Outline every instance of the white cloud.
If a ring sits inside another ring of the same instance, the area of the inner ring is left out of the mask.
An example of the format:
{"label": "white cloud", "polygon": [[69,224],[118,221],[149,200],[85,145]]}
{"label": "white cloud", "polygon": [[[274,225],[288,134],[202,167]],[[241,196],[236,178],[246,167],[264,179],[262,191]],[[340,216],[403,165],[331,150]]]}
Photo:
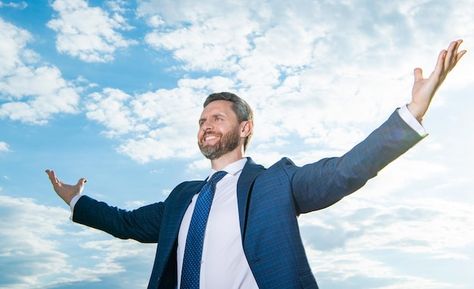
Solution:
{"label": "white cloud", "polygon": [[22,198],[15,198],[3,195],[0,195],[0,201],[1,213],[3,222],[0,225],[1,245],[0,254],[4,260],[3,264],[9,264],[7,260],[16,261],[11,263],[11,267],[1,270],[2,280],[6,281],[12,288],[38,288],[36,286],[51,275],[58,274],[50,272],[64,272],[67,268],[67,256],[58,249],[57,242],[53,241],[53,238],[63,235],[64,233],[61,227],[68,221],[68,212],[64,209],[39,205],[34,202],[30,199]]}
{"label": "white cloud", "polygon": [[29,6],[28,5],[27,3],[23,1],[19,2],[8,2],[0,1],[0,8],[5,7],[17,9],[24,9]]}
{"label": "white cloud", "polygon": [[107,0],[109,1],[105,1],[105,3],[110,10],[117,13],[122,14],[124,14],[127,10],[127,8],[125,8],[127,5],[127,1],[125,0]]}
{"label": "white cloud", "polygon": [[[223,19],[223,16],[207,19],[202,25],[182,28],[170,31],[163,31],[157,30],[147,35],[145,41],[151,46],[158,50],[161,49],[171,50],[177,60],[183,61],[188,68],[193,69],[209,70],[214,69],[226,69],[237,61],[237,57],[244,55],[251,48],[246,38],[254,29],[252,23],[242,23],[242,16],[238,15],[233,19]],[[157,22],[156,18],[150,18],[151,23]]]}
{"label": "white cloud", "polygon": [[174,157],[181,158],[188,158],[196,156],[198,152],[196,139],[197,129],[197,124],[204,97],[212,91],[217,91],[234,86],[231,80],[222,77],[191,79],[183,79],[179,81],[177,89],[160,89],[154,92],[148,92],[132,96],[116,89],[105,89],[100,93],[92,93],[86,106],[87,117],[100,123],[106,127],[105,133],[111,137],[115,137],[120,140],[118,151],[141,163],[145,163],[149,161]]}
{"label": "white cloud", "polygon": [[4,100],[0,107],[0,118],[8,118],[28,123],[39,124],[43,124],[55,114],[62,113],[76,113],[79,99],[78,90],[72,83],[63,79],[61,73],[57,67],[50,65],[37,65],[38,57],[35,52],[26,47],[28,42],[32,40],[31,34],[26,31],[0,19],[0,37],[3,41],[0,45],[0,61],[3,65],[0,69],[0,98]]}
{"label": "white cloud", "polygon": [[32,37],[27,31],[19,28],[7,22],[0,18],[0,30],[1,36],[3,40],[0,45],[0,58],[2,65],[0,68],[0,77],[4,77],[10,74],[17,66],[21,66],[27,54],[31,52],[31,50],[27,50],[25,47],[28,41],[30,41]]}
{"label": "white cloud", "polygon": [[131,96],[117,89],[113,89],[105,88],[102,93],[95,92],[90,95],[91,101],[86,106],[87,113],[86,114],[88,118],[96,121],[106,126],[108,130],[107,132],[110,136],[124,134],[136,129],[132,117],[131,112],[126,105]]}
{"label": "white cloud", "polygon": [[143,201],[141,200],[135,200],[133,201],[127,201],[124,206],[125,209],[132,210],[142,206],[148,205]]}
{"label": "white cloud", "polygon": [[[32,199],[24,198],[18,198],[6,195],[0,195],[0,213],[2,221],[0,225],[0,255],[2,259],[0,274],[2,285],[12,289],[57,287],[62,284],[97,281],[106,277],[129,270],[129,260],[133,263],[134,268],[138,265],[148,268],[152,261],[154,246],[148,246],[129,241],[115,240],[109,237],[103,241],[105,234],[93,230],[73,228],[69,217],[70,213],[68,209],[41,205]],[[130,282],[144,283],[148,277],[146,272],[138,280],[132,277],[128,278]]]}
{"label": "white cloud", "polygon": [[382,197],[371,196],[370,198],[357,198],[351,197],[350,201],[343,201],[321,213],[306,215],[299,220],[306,249],[313,269],[317,275],[322,272],[338,282],[358,276],[362,278],[373,278],[394,279],[400,281],[390,283],[404,284],[411,279],[419,279],[420,284],[425,284],[420,288],[437,288],[456,287],[456,284],[445,284],[444,278],[431,277],[431,280],[417,277],[417,273],[405,274],[407,270],[399,269],[394,256],[404,259],[410,258],[412,266],[431,260],[441,265],[447,273],[463,268],[465,263],[474,257],[464,249],[474,246],[474,234],[465,228],[471,227],[474,220],[471,213],[472,207],[468,204],[429,198],[414,198],[410,200],[400,198],[396,201]]}
{"label": "white cloud", "polygon": [[[153,30],[146,37],[146,42],[155,49],[169,51],[181,64],[184,71],[217,71],[236,82],[236,92],[250,102],[256,110],[256,131],[253,144],[272,144],[277,139],[298,137],[308,145],[340,150],[354,144],[376,124],[381,122],[397,107],[409,102],[413,67],[421,65],[428,74],[436,59],[438,48],[443,48],[452,37],[447,26],[451,27],[451,22],[446,20],[433,22],[425,18],[426,14],[444,15],[451,12],[468,16],[461,6],[454,6],[448,3],[414,3],[409,1],[400,1],[387,5],[366,6],[364,1],[327,3],[305,1],[295,4],[285,1],[261,2],[257,3],[245,1],[217,5],[215,1],[204,1],[197,5],[191,1],[141,1],[138,8],[138,14],[145,19]],[[434,38],[425,32],[435,28],[442,34]],[[472,38],[464,28],[460,33]],[[465,81],[472,84],[472,79]]]}
{"label": "white cloud", "polygon": [[10,150],[8,143],[1,141],[0,142],[0,153],[3,152],[9,152]]}
{"label": "white cloud", "polygon": [[204,158],[200,158],[191,162],[190,163],[187,167],[188,171],[192,173],[197,172],[201,172],[208,171],[210,168],[210,162],[209,160]]}
{"label": "white cloud", "polygon": [[53,9],[58,13],[58,17],[48,22],[48,27],[57,32],[56,47],[59,52],[68,54],[87,62],[107,62],[114,59],[114,55],[117,49],[128,47],[136,42],[132,40],[128,40],[121,35],[118,31],[123,30],[130,30],[131,28],[126,22],[125,18],[121,14],[120,3],[111,1],[107,2],[111,9],[115,11],[111,15],[99,7],[90,7],[87,1],[81,0],[57,0],[52,3]]}
{"label": "white cloud", "polygon": [[[444,8],[457,9],[448,3],[432,5],[407,1],[369,7],[360,1],[328,4],[305,0],[297,5],[285,1],[220,3],[210,0],[196,4],[191,1],[140,1],[136,12],[153,29],[144,39],[153,49],[170,51],[184,72],[209,72],[209,78],[201,77],[196,81],[212,81],[214,74],[224,74],[229,84],[221,86],[222,90],[233,91],[242,96],[254,107],[256,118],[255,132],[250,151],[254,154],[264,156],[265,160],[275,159],[266,153],[271,149],[277,154],[297,155],[299,151],[318,150],[343,152],[358,142],[398,107],[409,101],[413,67],[419,65],[429,71],[436,57],[435,44],[442,48],[451,37],[446,29],[447,21],[429,22],[423,17],[428,11],[444,14]],[[133,135],[122,142],[118,150],[141,162],[177,156],[191,158],[196,156],[194,141],[187,134],[194,136],[195,132],[181,120],[167,121],[176,112],[162,109],[176,107],[175,99],[158,98],[155,91],[132,96],[111,107],[89,112],[88,116],[106,125],[108,135]],[[435,40],[423,33],[429,23],[445,33]],[[175,89],[159,90],[161,95],[172,94],[181,89],[184,82],[192,81],[186,76]],[[294,140],[299,142],[298,147],[281,145]],[[192,114],[188,113],[186,123],[192,124]],[[200,110],[195,109],[193,112],[196,118]],[[181,145],[183,137],[187,145]],[[178,97],[181,104],[185,98]]]}

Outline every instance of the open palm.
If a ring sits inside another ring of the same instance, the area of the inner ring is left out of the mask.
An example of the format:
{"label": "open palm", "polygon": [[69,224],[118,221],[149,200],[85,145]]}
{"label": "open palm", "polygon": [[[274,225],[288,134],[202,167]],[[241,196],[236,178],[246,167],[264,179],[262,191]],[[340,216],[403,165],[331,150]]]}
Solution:
{"label": "open palm", "polygon": [[456,65],[461,58],[466,53],[466,49],[458,52],[459,47],[463,40],[458,40],[451,42],[447,50],[442,50],[439,55],[435,69],[428,78],[423,78],[422,72],[422,68],[415,68],[414,73],[414,83],[412,91],[412,101],[408,106],[408,108],[415,117],[420,121],[426,112],[435,93],[445,79],[448,74]]}
{"label": "open palm", "polygon": [[68,204],[70,204],[72,198],[76,195],[80,194],[84,188],[84,184],[88,181],[84,178],[80,178],[76,185],[72,185],[66,184],[60,181],[53,170],[46,170],[46,171],[56,193]]}

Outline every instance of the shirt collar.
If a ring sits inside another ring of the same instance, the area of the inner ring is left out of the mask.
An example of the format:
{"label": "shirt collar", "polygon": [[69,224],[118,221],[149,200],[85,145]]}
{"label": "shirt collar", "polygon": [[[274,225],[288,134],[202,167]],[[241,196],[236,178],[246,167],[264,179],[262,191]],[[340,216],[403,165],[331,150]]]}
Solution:
{"label": "shirt collar", "polygon": [[[226,171],[227,173],[235,176],[236,175],[243,170],[243,168],[245,165],[248,159],[247,158],[243,158],[241,159],[229,164],[220,171]],[[212,169],[211,170],[211,174],[210,172],[209,179],[214,173],[218,172],[216,170]]]}

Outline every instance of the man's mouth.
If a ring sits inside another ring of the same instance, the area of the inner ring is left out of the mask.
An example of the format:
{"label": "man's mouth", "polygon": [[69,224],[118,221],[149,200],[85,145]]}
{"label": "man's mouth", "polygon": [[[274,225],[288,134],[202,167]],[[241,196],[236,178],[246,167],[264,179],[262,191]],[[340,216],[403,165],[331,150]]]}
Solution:
{"label": "man's mouth", "polygon": [[204,139],[205,141],[212,140],[218,137],[214,135],[208,135],[210,136],[206,136]]}
{"label": "man's mouth", "polygon": [[219,135],[213,134],[207,134],[202,138],[202,142],[205,143],[213,141],[219,138]]}

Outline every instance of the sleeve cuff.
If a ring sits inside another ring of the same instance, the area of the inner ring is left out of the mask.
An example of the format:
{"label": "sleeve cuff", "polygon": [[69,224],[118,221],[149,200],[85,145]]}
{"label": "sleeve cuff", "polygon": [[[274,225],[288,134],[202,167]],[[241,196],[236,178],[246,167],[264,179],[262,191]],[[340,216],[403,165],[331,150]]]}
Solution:
{"label": "sleeve cuff", "polygon": [[71,200],[69,205],[70,205],[71,212],[70,219],[73,220],[73,218],[74,208],[77,202],[81,197],[83,195],[77,194],[79,195],[75,195]]}
{"label": "sleeve cuff", "polygon": [[406,105],[404,105],[397,110],[399,114],[400,117],[414,130],[422,137],[424,137],[428,135],[428,134],[425,129],[411,113],[408,109]]}

